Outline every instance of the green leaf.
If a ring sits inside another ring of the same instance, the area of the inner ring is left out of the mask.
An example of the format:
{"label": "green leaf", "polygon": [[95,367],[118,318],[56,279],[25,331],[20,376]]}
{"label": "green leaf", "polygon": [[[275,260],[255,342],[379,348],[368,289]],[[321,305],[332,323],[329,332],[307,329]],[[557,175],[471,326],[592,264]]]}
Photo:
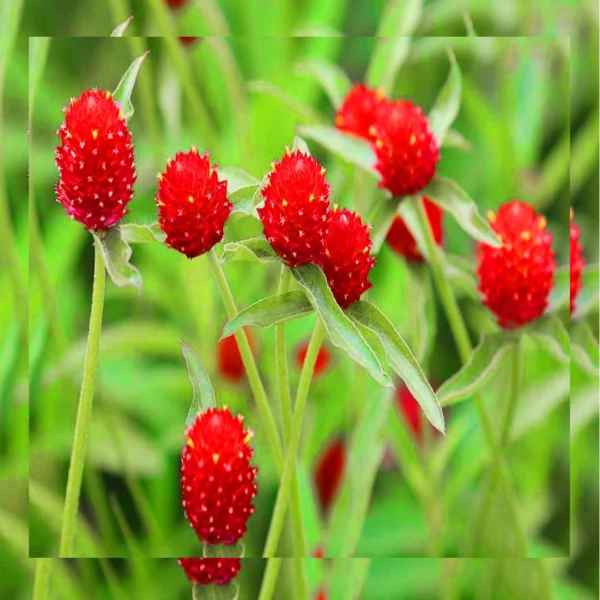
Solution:
{"label": "green leaf", "polygon": [[270,83],[262,81],[253,81],[248,83],[248,89],[252,92],[264,94],[277,99],[298,116],[303,122],[314,123],[323,121],[322,116],[317,113],[312,107],[304,103],[286,91]]}
{"label": "green leaf", "polygon": [[313,308],[303,291],[295,290],[262,299],[241,311],[226,324],[221,335],[221,339],[230,336],[243,327],[250,326],[262,328],[268,328],[278,323],[289,320],[299,318],[313,312]]}
{"label": "green leaf", "polygon": [[158,221],[150,224],[144,224],[128,223],[120,226],[121,236],[122,240],[128,244],[147,243],[151,243],[156,242],[163,243],[166,237],[160,228]]}
{"label": "green leaf", "polygon": [[477,279],[475,273],[475,266],[469,260],[457,255],[453,255],[445,253],[444,271],[452,286],[459,295],[466,296],[474,300],[478,300],[479,296]]}
{"label": "green leaf", "polygon": [[128,119],[134,114],[134,108],[131,101],[131,97],[141,65],[149,53],[147,50],[142,56],[134,60],[123,76],[113,94],[115,102],[120,105],[124,118]]}
{"label": "green leaf", "polygon": [[568,265],[557,268],[555,273],[553,286],[552,287],[549,298],[548,307],[546,311],[547,314],[551,314],[569,308],[570,290],[570,270]]}
{"label": "green leaf", "polygon": [[187,425],[191,425],[197,414],[217,406],[215,393],[210,378],[201,361],[192,348],[180,340],[183,355],[186,363],[188,374],[193,390],[193,397],[186,421]]}
{"label": "green leaf", "polygon": [[431,278],[431,273],[428,267],[422,264],[409,264],[411,296],[415,306],[415,317],[409,325],[411,333],[411,339],[416,359],[421,363],[425,362],[431,350],[435,338],[437,322],[436,305]]}
{"label": "green leaf", "polygon": [[334,108],[338,108],[350,90],[352,84],[345,72],[335,64],[325,60],[317,58],[313,58],[296,64],[296,71],[301,74],[306,74],[312,77],[320,84]]}
{"label": "green leaf", "polygon": [[571,393],[570,436],[572,440],[589,424],[598,417],[599,409],[598,396],[599,392],[597,382],[592,385],[586,386]]}
{"label": "green leaf", "polygon": [[468,152],[471,152],[473,149],[473,144],[468,140],[459,132],[453,129],[449,129],[444,136],[442,140],[441,146],[444,148],[451,148]]}
{"label": "green leaf", "polygon": [[227,180],[228,186],[228,199],[235,205],[231,213],[236,213],[252,215],[256,206],[260,200],[260,196],[257,195],[260,188],[261,184],[256,178],[242,170],[237,168],[227,167],[229,168],[217,169],[221,180]]}
{"label": "green leaf", "polygon": [[394,0],[388,2],[377,33],[377,43],[367,70],[366,80],[369,85],[382,87],[388,95],[392,94],[398,72],[407,57],[411,42],[410,37],[419,23],[422,12],[423,0]]}
{"label": "green leaf", "polygon": [[244,545],[239,541],[230,545],[221,545],[203,544],[203,556],[206,558],[244,558],[245,549]]}
{"label": "green leaf", "polygon": [[32,37],[29,41],[29,101],[30,105],[29,107],[30,113],[33,109],[33,105],[36,94],[47,60],[50,44],[52,38],[46,37]]}
{"label": "green leaf", "polygon": [[570,364],[570,342],[568,333],[561,321],[557,316],[549,316],[540,318],[533,322],[529,327],[524,330],[525,335],[529,336],[562,363],[566,364]]}
{"label": "green leaf", "polygon": [[367,343],[355,325],[341,309],[337,303],[320,268],[312,264],[308,264],[291,270],[295,279],[305,291],[311,304],[319,314],[333,344],[346,352],[350,358],[365,368],[378,383],[385,386],[393,387],[391,380],[384,371],[374,351]]}
{"label": "green leaf", "polygon": [[350,164],[354,164],[369,173],[378,175],[374,168],[375,156],[369,143],[356,137],[342,132],[333,127],[322,125],[304,125],[297,127],[298,131],[301,135],[318,143],[331,152]]}
{"label": "green leaf", "polygon": [[598,293],[599,281],[599,265],[596,263],[587,265],[584,268],[582,276],[582,287],[576,299],[576,307],[573,316],[574,320],[580,320],[592,312],[598,309],[599,297]]}
{"label": "green leaf", "polygon": [[440,92],[428,117],[429,125],[439,141],[444,140],[446,134],[457,117],[460,107],[462,91],[462,82],[461,73],[452,50],[448,48],[448,53],[450,61],[450,73],[444,86]]}
{"label": "green leaf", "polygon": [[480,343],[474,350],[468,362],[454,375],[443,384],[438,390],[438,399],[443,407],[457,403],[470,397],[485,385],[496,372],[504,359],[514,346],[514,340],[510,337],[501,332],[490,335],[484,335]]}
{"label": "green leaf", "polygon": [[598,340],[596,340],[589,325],[584,322],[572,323],[570,330],[571,354],[573,361],[577,363],[583,370],[592,375],[597,376],[600,374],[599,366],[600,360],[600,350],[598,344]]}
{"label": "green leaf", "polygon": [[299,151],[306,155],[310,155],[311,154],[307,144],[305,140],[299,136],[294,136],[292,151]]}
{"label": "green leaf", "polygon": [[278,256],[275,252],[272,247],[264,237],[260,236],[226,243],[223,250],[223,259],[227,261],[236,260],[246,260],[264,263],[271,263],[280,261]]}
{"label": "green leaf", "polygon": [[366,301],[359,301],[348,308],[346,312],[353,320],[373,332],[379,339],[385,349],[387,358],[391,367],[404,382],[421,407],[425,415],[435,428],[444,433],[444,418],[440,405],[436,396],[420,366],[411,351],[389,319],[374,305]]}
{"label": "green leaf", "polygon": [[501,247],[501,243],[484,218],[480,215],[476,204],[458,184],[450,179],[437,175],[422,191],[422,195],[428,198],[454,217],[460,227],[475,240],[486,243],[495,247]]}
{"label": "green leaf", "polygon": [[225,585],[216,585],[212,584],[208,585],[204,585],[194,584],[193,591],[192,600],[237,600],[239,595],[239,588],[235,583],[231,582]]}
{"label": "green leaf", "polygon": [[132,250],[129,244],[121,237],[120,226],[113,226],[103,235],[93,232],[92,233],[96,244],[99,244],[107,272],[111,279],[116,286],[121,288],[130,286],[135,288],[138,294],[140,294],[142,282],[140,273],[137,268],[129,262],[132,255]]}
{"label": "green leaf", "polygon": [[217,172],[219,176],[220,181],[227,180],[227,191],[229,197],[245,187],[258,186],[259,182],[256,178],[241,169],[233,167],[227,167],[223,168],[217,168]]}
{"label": "green leaf", "polygon": [[123,37],[124,34],[131,21],[133,20],[133,16],[130,16],[122,23],[117,26],[111,33],[110,37]]}
{"label": "green leaf", "polygon": [[372,224],[371,238],[373,243],[372,251],[373,255],[378,253],[386,238],[393,220],[399,207],[403,203],[401,198],[393,198],[384,190],[378,189],[376,193],[378,197],[374,199],[374,210],[369,214],[368,221]]}

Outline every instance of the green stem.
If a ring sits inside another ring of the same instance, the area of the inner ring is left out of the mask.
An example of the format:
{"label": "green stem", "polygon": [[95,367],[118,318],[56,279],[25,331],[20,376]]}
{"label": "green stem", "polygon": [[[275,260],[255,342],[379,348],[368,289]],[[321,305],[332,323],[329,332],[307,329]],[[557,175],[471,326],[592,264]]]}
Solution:
{"label": "green stem", "polygon": [[[275,360],[279,393],[280,409],[283,427],[283,435],[284,443],[287,444],[289,437],[292,417],[291,398],[289,383],[288,365],[287,358],[286,345],[285,322],[275,325],[275,341],[276,355]],[[291,274],[288,268],[282,264],[278,294],[285,294],[289,289]]]}
{"label": "green stem", "polygon": [[262,582],[258,600],[271,600],[274,592],[281,565],[282,558],[269,558]]}
{"label": "green stem", "polygon": [[316,324],[308,347],[306,356],[298,385],[290,434],[289,443],[286,450],[285,461],[280,485],[263,555],[268,558],[274,556],[277,550],[283,526],[287,503],[293,479],[294,467],[296,462],[306,402],[318,353],[324,334],[324,327],[320,318]]}
{"label": "green stem", "polygon": [[87,442],[90,425],[97,369],[99,345],[102,325],[106,273],[101,251],[99,244],[95,243],[94,277],[88,339],[84,365],[83,377],[76,420],[74,438],[69,469],[59,550],[59,557],[68,557],[72,553],[74,536],[84,465]]}
{"label": "green stem", "polygon": [[[426,213],[422,198],[417,198],[417,212],[421,229],[423,233],[432,273],[463,365],[467,362],[472,352],[472,347],[467,330],[452,289],[447,279],[443,268],[441,251],[435,242]],[[515,533],[518,543],[520,556],[526,556],[527,541],[519,517],[517,501],[504,455],[493,430],[492,420],[482,398],[478,396],[474,398],[481,426],[491,454],[495,469],[500,476],[514,521]]]}
{"label": "green stem", "polygon": [[36,561],[35,576],[32,600],[45,600],[47,597],[52,566],[52,559],[42,558],[38,558]]}

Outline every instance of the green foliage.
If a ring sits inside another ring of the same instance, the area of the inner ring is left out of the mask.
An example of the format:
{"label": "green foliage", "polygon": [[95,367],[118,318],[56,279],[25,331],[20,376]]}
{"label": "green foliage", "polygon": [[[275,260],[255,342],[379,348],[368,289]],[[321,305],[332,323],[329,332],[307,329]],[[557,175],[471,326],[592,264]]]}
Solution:
{"label": "green foliage", "polygon": [[186,422],[189,426],[193,422],[198,414],[217,406],[215,393],[209,376],[207,372],[199,358],[192,348],[182,341],[181,343],[182,352],[186,363],[188,374],[193,390],[193,396],[192,401]]}

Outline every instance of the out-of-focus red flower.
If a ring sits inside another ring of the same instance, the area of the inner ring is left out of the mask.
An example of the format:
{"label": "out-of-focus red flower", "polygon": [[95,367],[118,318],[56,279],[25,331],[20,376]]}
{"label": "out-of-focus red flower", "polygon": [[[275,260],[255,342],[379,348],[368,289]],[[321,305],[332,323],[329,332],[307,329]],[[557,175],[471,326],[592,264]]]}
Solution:
{"label": "out-of-focus red flower", "polygon": [[166,3],[169,7],[174,9],[182,7],[189,0],[165,0]]}
{"label": "out-of-focus red flower", "polygon": [[[218,369],[221,376],[230,381],[236,383],[242,380],[245,374],[245,369],[235,336],[232,335],[222,339],[218,342],[217,353],[217,359]],[[249,344],[252,351],[255,355],[257,346],[255,338],[250,329],[245,329]]]}
{"label": "out-of-focus red flower", "polygon": [[346,460],[346,449],[343,439],[338,439],[332,443],[324,450],[317,463],[314,473],[314,480],[321,509],[326,513],[334,500],[338,491],[344,475]]}
{"label": "out-of-focus red flower", "polygon": [[201,40],[201,37],[195,36],[179,36],[178,39],[184,46],[189,46],[193,44],[197,41]]}
{"label": "out-of-focus red flower", "polygon": [[[329,351],[325,345],[321,345],[318,352],[314,368],[314,376],[320,375],[328,368],[330,361],[330,355]],[[300,371],[303,367],[307,352],[309,343],[309,341],[305,341],[300,344],[296,353],[296,366]]]}
{"label": "out-of-focus red flower", "polygon": [[386,102],[385,93],[382,88],[372,89],[363,84],[355,84],[344,100],[337,113],[335,119],[335,124],[338,129],[369,141],[375,141],[373,128],[376,122],[377,111],[383,102]]}
{"label": "out-of-focus red flower", "polygon": [[573,212],[571,208],[570,221],[570,313],[574,314],[576,298],[582,286],[582,274],[585,261],[582,246],[580,242],[580,228],[573,222]]}
{"label": "out-of-focus red flower", "polygon": [[191,582],[198,585],[225,585],[235,577],[237,576],[241,569],[241,560],[238,558],[179,558],[178,562]]}

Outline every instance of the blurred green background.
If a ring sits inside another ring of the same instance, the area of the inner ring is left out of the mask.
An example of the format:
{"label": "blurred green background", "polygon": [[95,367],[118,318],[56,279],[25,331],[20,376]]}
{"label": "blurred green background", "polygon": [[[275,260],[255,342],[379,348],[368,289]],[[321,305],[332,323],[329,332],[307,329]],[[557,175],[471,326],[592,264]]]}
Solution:
{"label": "blurred green background", "polygon": [[[90,235],[68,219],[54,199],[56,130],[62,121],[61,107],[90,86],[113,90],[133,58],[150,49],[132,99],[137,112],[131,120],[139,178],[127,222],[155,221],[155,178],[169,156],[194,144],[224,167],[241,167],[259,179],[292,142],[296,124],[333,121],[334,111],[317,81],[306,73],[307,60],[324,59],[339,65],[353,81],[363,81],[385,2],[242,2],[194,3],[162,22],[151,9],[155,2],[56,2],[28,1],[15,51],[9,61],[5,87],[3,134],[5,184],[24,275],[30,258],[29,355],[28,360],[9,301],[0,313],[2,418],[0,471],[8,484],[0,502],[0,535],[5,542],[0,595],[11,599],[29,596],[26,580],[33,563],[23,557],[55,555],[89,316],[93,253]],[[179,457],[191,391],[178,341],[182,338],[196,349],[213,378],[219,401],[244,414],[254,431],[260,490],[246,543],[248,557],[260,555],[277,490],[274,470],[248,386],[225,382],[216,369],[216,343],[226,319],[205,259],[188,260],[163,246],[136,245],[133,260],[144,278],[141,296],[108,283],[100,367],[78,528],[77,556],[129,556],[128,561],[66,563],[56,576],[55,598],[114,597],[110,584],[113,574],[129,597],[189,597],[189,587],[175,561],[140,561],[137,556],[195,556],[200,547],[181,510],[178,481]],[[470,153],[446,148],[438,170],[457,181],[476,200],[482,213],[515,196],[530,202],[547,216],[560,265],[568,264],[568,208],[574,206],[588,263],[598,261],[598,13],[593,2],[508,2],[426,2],[393,94],[430,108],[448,73],[447,46],[454,48],[464,79],[462,108],[454,127],[473,145]],[[598,597],[597,379],[573,366],[570,374],[548,353],[529,347],[518,423],[524,424],[508,455],[522,510],[532,540],[531,555],[563,558],[548,561],[558,598]],[[371,501],[356,556],[372,557],[362,598],[437,598],[440,563],[416,558],[429,553],[426,513],[393,460],[376,474]],[[319,513],[310,474],[326,444],[341,434],[350,436],[360,414],[385,394],[331,348],[333,366],[312,384],[300,460],[307,535],[312,552],[324,541],[327,520]],[[447,413],[449,435],[433,447],[440,464],[438,496],[448,515],[443,545],[445,556],[458,556],[480,488],[483,444],[470,402]],[[411,342],[411,314],[407,307],[416,294],[408,267],[384,245],[372,275],[374,287],[369,296]],[[527,585],[528,563],[471,561],[460,573],[463,597],[534,598]],[[440,306],[429,303],[423,316],[432,331],[425,367],[433,381],[443,382],[461,366]],[[278,272],[274,267],[239,262],[225,265],[239,307],[276,292]],[[53,36],[33,108],[32,149],[25,139],[29,77],[28,34]],[[351,206],[354,171],[312,142],[310,150],[328,167],[335,202]],[[157,37],[118,39],[104,38],[127,14],[134,14],[131,34],[161,36],[165,26],[180,35],[233,35],[230,39],[211,37],[184,48]],[[456,289],[474,341],[495,325],[473,295],[471,279]],[[29,154],[45,265],[37,264],[28,244],[27,175]],[[311,590],[329,579],[334,599],[347,576],[348,564],[310,561]],[[259,363],[269,391],[274,389],[273,331],[256,331]],[[451,255],[473,260],[473,242],[446,216],[444,246]],[[247,560],[241,580],[242,598],[256,598],[264,561]],[[312,329],[313,317],[291,322],[287,328],[290,357]],[[228,221],[227,240],[259,234],[260,225],[247,217]],[[484,534],[486,555],[503,555],[496,542],[504,520],[501,497],[494,529]],[[569,433],[569,396],[589,409]],[[504,375],[501,370],[485,398],[501,407]],[[479,37],[467,38],[463,12],[467,9]],[[10,279],[0,271],[0,294],[11,299]],[[276,597],[289,598],[286,564]],[[513,590],[497,584],[520,570]],[[597,337],[597,310],[586,317]],[[292,386],[299,372],[292,366]]]}

